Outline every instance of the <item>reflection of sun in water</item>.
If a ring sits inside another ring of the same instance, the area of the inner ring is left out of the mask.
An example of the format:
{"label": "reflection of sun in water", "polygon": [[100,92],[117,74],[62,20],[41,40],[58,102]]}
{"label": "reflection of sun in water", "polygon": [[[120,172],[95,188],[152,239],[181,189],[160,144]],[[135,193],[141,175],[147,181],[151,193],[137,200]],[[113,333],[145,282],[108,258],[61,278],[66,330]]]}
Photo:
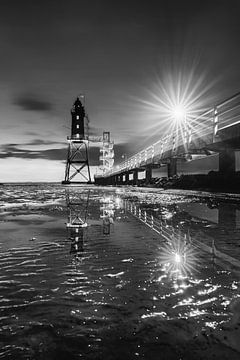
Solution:
{"label": "reflection of sun in water", "polygon": [[187,243],[185,239],[180,237],[181,236],[177,236],[171,238],[161,249],[161,254],[159,258],[160,262],[165,273],[176,279],[184,277],[189,277],[193,272],[197,270],[198,263],[197,262],[197,256],[195,248],[189,243]]}

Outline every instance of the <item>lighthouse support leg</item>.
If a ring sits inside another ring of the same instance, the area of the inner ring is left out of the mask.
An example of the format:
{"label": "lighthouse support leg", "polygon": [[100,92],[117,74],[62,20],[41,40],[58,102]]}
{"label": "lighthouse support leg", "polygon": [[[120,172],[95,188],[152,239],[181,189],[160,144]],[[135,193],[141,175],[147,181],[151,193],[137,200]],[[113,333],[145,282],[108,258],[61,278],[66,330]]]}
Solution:
{"label": "lighthouse support leg", "polygon": [[[65,175],[65,179],[62,184],[81,183],[91,183],[90,170],[89,166],[88,153],[88,149],[86,141],[81,141],[71,140],[69,144],[67,159]],[[77,175],[79,181],[72,181]],[[87,175],[86,173],[86,169],[87,167]]]}

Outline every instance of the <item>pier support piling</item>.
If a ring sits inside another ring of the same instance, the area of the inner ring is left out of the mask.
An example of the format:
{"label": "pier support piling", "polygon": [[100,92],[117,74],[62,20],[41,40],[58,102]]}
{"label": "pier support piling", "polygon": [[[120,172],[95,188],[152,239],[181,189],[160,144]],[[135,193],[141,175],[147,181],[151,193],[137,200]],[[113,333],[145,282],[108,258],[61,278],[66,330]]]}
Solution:
{"label": "pier support piling", "polygon": [[136,170],[134,170],[133,175],[133,185],[138,185],[138,171]]}
{"label": "pier support piling", "polygon": [[235,172],[235,150],[233,149],[227,149],[227,148],[222,151],[219,152],[219,172],[226,174],[233,173]]}
{"label": "pier support piling", "polygon": [[125,184],[128,185],[129,181],[129,174],[127,171],[125,174]]}
{"label": "pier support piling", "polygon": [[148,166],[145,171],[145,180],[146,184],[150,184],[152,180],[152,167],[150,166]]}
{"label": "pier support piling", "polygon": [[167,165],[167,171],[168,177],[174,177],[172,176],[177,175],[177,159],[175,158],[171,158],[168,164]]}

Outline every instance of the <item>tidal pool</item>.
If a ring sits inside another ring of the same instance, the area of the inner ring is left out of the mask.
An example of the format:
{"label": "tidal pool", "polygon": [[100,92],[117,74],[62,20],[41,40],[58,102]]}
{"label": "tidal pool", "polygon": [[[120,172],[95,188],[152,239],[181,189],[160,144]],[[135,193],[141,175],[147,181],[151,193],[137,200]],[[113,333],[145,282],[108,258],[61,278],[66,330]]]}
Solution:
{"label": "tidal pool", "polygon": [[165,191],[157,189],[84,187],[66,187],[42,184],[29,186],[17,185],[2,186],[0,193],[0,359],[154,359],[240,359],[239,300],[240,248],[240,197],[227,195],[181,191]]}

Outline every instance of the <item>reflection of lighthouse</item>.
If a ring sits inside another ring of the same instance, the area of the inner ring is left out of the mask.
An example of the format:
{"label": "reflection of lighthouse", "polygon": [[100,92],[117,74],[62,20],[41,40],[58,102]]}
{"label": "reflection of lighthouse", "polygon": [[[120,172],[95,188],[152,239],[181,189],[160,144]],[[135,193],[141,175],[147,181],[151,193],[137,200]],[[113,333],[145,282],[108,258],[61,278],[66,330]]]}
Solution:
{"label": "reflection of lighthouse", "polygon": [[84,229],[82,228],[73,228],[75,229],[70,229],[69,239],[71,240],[71,245],[70,254],[74,254],[77,255],[83,252],[84,250]]}
{"label": "reflection of lighthouse", "polygon": [[68,221],[66,225],[68,232],[68,237],[71,242],[71,248],[70,253],[77,255],[84,251],[84,238],[85,240],[88,225],[87,222],[88,207],[89,199],[89,190],[87,193],[79,197],[79,196],[75,197],[68,192],[66,194],[66,199],[68,211]]}

